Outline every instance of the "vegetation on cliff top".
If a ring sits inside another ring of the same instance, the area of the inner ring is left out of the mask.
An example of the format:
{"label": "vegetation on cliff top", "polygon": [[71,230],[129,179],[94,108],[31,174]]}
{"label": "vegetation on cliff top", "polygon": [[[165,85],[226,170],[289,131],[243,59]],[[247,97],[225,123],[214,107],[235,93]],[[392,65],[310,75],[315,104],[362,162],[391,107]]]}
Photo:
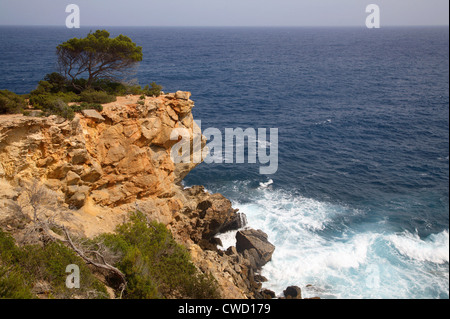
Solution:
{"label": "vegetation on cliff top", "polygon": [[[32,245],[17,246],[13,238],[0,229],[0,298],[16,299],[49,298],[71,298],[75,297],[88,298],[109,298],[105,287],[93,274],[91,269],[69,248],[58,242],[52,242],[45,245],[41,245],[37,243]],[[68,264],[75,264],[79,266],[82,283],[79,289],[70,289],[66,287],[66,278],[68,275],[65,271]]]}
{"label": "vegetation on cliff top", "polygon": [[[122,78],[127,71],[137,65],[143,59],[142,47],[138,46],[128,37],[121,34],[115,38],[110,38],[110,33],[105,30],[97,30],[96,32],[90,33],[84,38],[73,38],[57,46],[57,55],[60,71],[66,78],[70,80],[72,85],[79,90],[91,88],[92,84],[98,79],[107,79],[116,80]],[[87,80],[82,84],[76,80],[83,75],[87,75]]]}
{"label": "vegetation on cliff top", "polygon": [[53,114],[61,116],[67,119],[72,119],[76,112],[86,109],[95,109],[101,111],[101,104],[112,102],[116,100],[116,96],[122,96],[130,94],[136,95],[157,96],[161,94],[162,87],[153,82],[143,88],[139,85],[125,82],[125,77],[142,58],[142,48],[133,43],[130,38],[120,35],[115,38],[110,38],[110,34],[105,30],[98,30],[93,33],[89,33],[84,39],[73,38],[57,46],[57,59],[60,71],[47,74],[38,84],[37,88],[28,94],[21,96],[7,90],[0,90],[0,114],[10,114],[21,113],[29,115],[33,109],[41,111],[40,115],[47,116]]}
{"label": "vegetation on cliff top", "polygon": [[[188,251],[174,240],[171,234],[164,225],[153,221],[149,222],[143,213],[137,212],[131,214],[128,222],[118,226],[115,234],[103,234],[92,240],[82,238],[77,240],[88,248],[104,246],[110,252],[101,256],[115,265],[125,274],[126,288],[121,290],[118,286],[115,278],[93,267],[88,267],[85,262],[70,246],[59,241],[39,242],[18,247],[12,237],[0,229],[0,298],[24,299],[37,298],[109,298],[105,285],[98,278],[103,278],[106,284],[116,288],[116,295],[129,299],[182,298],[219,298],[217,282],[212,276],[201,273],[192,263]],[[80,289],[70,289],[66,287],[66,279],[68,275],[65,271],[68,264],[74,264],[80,267]]]}
{"label": "vegetation on cliff top", "polygon": [[0,90],[0,114],[6,114],[21,113],[26,106],[26,104],[24,98],[14,93],[7,90]]}
{"label": "vegetation on cliff top", "polygon": [[127,283],[127,288],[124,294],[125,298],[139,299],[168,298],[192,298],[196,299],[219,298],[216,281],[213,277],[202,273],[195,267],[186,248],[176,243],[171,234],[163,224],[147,220],[144,214],[140,212],[136,212],[131,215],[129,222],[118,227],[115,234],[105,234],[97,238],[114,252],[122,256],[117,266],[126,275]]}

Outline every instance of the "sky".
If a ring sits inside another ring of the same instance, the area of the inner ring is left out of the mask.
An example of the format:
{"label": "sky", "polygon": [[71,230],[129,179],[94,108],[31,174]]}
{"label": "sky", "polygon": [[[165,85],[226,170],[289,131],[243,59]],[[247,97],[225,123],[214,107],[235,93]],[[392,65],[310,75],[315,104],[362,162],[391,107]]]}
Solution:
{"label": "sky", "polygon": [[81,26],[365,26],[365,19],[370,14],[365,11],[367,4],[377,4],[380,9],[380,20],[381,26],[400,26],[449,25],[449,0],[443,0],[120,0],[0,0],[0,25],[58,25],[65,26],[65,19],[70,14],[65,12],[66,6],[70,4],[77,4],[80,9],[80,20]]}

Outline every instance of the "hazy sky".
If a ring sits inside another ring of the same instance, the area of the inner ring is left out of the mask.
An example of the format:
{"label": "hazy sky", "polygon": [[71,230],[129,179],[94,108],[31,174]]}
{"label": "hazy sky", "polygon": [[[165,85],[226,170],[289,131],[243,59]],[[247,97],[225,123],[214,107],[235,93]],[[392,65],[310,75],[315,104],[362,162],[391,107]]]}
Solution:
{"label": "hazy sky", "polygon": [[67,15],[65,9],[68,4],[76,4],[80,7],[81,15],[81,26],[364,26],[367,15],[364,10],[368,4],[374,3],[380,7],[381,26],[406,25],[449,25],[449,0],[443,0],[158,0],[67,0],[0,0],[0,25],[59,25],[64,26]]}

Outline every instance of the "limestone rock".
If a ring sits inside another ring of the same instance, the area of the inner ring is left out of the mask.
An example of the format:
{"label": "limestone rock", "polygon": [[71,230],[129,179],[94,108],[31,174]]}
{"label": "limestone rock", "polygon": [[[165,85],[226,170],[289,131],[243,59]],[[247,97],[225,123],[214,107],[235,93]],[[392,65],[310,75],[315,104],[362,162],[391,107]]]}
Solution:
{"label": "limestone rock", "polygon": [[62,162],[57,165],[48,173],[47,178],[52,179],[61,179],[65,177],[68,172],[72,169],[72,165],[64,162]]}
{"label": "limestone rock", "polygon": [[94,162],[90,167],[86,169],[84,173],[81,177],[81,179],[85,182],[89,183],[93,183],[100,179],[100,176],[101,178],[103,172],[101,167],[98,163]]}
{"label": "limestone rock", "polygon": [[231,202],[221,194],[210,194],[204,191],[204,187],[194,187],[196,188],[183,190],[187,200],[187,204],[185,208],[185,214],[191,217],[198,217],[198,220],[191,233],[191,238],[198,243],[202,239],[209,241],[222,230],[225,225],[230,225],[236,218],[236,210],[232,208]]}
{"label": "limestone rock", "polygon": [[87,110],[82,110],[82,114],[86,117],[92,119],[96,121],[101,122],[105,121],[105,118],[97,111],[93,109],[85,109]]}
{"label": "limestone rock", "polygon": [[191,96],[191,92],[189,92],[177,91],[175,94],[175,99],[188,100],[189,100],[190,96]]}
{"label": "limestone rock", "polygon": [[67,185],[74,185],[78,183],[81,179],[79,175],[72,171],[69,171],[66,176],[66,181]]}
{"label": "limestone rock", "polygon": [[47,117],[28,117],[20,115],[0,115],[0,206],[14,200],[18,195],[13,190],[38,179],[55,193],[61,210],[65,209],[78,219],[77,227],[88,236],[93,237],[107,231],[111,233],[129,212],[137,209],[145,213],[148,218],[166,224],[176,240],[186,246],[191,253],[194,265],[206,273],[211,273],[218,281],[222,298],[263,298],[260,279],[255,269],[270,258],[270,243],[259,243],[258,235],[245,234],[245,239],[253,244],[242,251],[233,246],[225,252],[218,248],[221,244],[216,237],[218,233],[241,228],[245,225],[243,215],[233,208],[231,202],[220,194],[210,194],[201,186],[184,189],[179,183],[198,163],[172,163],[171,148],[177,142],[169,139],[174,128],[185,128],[189,133],[192,140],[201,137],[201,153],[207,142],[194,120],[191,111],[194,106],[190,92],[178,92],[156,97],[147,97],[143,106],[138,104],[139,96],[117,97],[117,101],[103,105],[103,111],[85,110],[71,121],[55,116]]}
{"label": "limestone rock", "polygon": [[37,168],[46,167],[54,163],[55,161],[55,159],[51,156],[41,159],[39,159],[36,163]]}
{"label": "limestone rock", "polygon": [[81,192],[77,192],[68,200],[68,204],[72,207],[76,208],[80,208],[84,206],[86,199],[86,194]]}
{"label": "limestone rock", "polygon": [[162,127],[161,126],[161,121],[159,118],[155,117],[153,118],[148,118],[140,120],[140,123],[142,134],[148,141],[152,141],[160,132]]}
{"label": "limestone rock", "polygon": [[272,255],[276,247],[268,241],[268,236],[263,231],[259,230],[250,229],[246,229],[237,232],[236,237],[236,248],[238,252],[248,254],[250,260],[255,263],[257,269],[261,267],[271,260]]}
{"label": "limestone rock", "polygon": [[276,296],[275,292],[272,291],[268,289],[263,289],[261,292],[262,295],[264,299],[272,299],[276,298]]}
{"label": "limestone rock", "polygon": [[70,155],[72,156],[71,163],[75,165],[83,164],[87,162],[89,160],[89,156],[87,150],[85,149],[80,149],[73,151]]}

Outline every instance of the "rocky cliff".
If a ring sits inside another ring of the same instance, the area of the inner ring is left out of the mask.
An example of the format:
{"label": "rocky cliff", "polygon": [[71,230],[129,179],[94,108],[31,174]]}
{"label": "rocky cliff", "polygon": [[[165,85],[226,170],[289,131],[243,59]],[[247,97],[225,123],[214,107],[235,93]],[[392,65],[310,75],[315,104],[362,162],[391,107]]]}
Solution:
{"label": "rocky cliff", "polygon": [[[89,237],[105,232],[112,232],[116,225],[123,221],[129,211],[138,209],[146,214],[149,218],[165,224],[172,231],[174,238],[188,248],[197,267],[205,273],[211,273],[218,281],[223,298],[261,298],[271,295],[260,290],[264,278],[258,275],[259,269],[271,258],[274,248],[261,231],[243,230],[238,233],[237,246],[224,251],[217,248],[218,240],[214,237],[221,232],[241,228],[243,219],[226,198],[219,194],[210,194],[200,186],[184,189],[179,182],[198,164],[174,164],[170,157],[171,147],[178,141],[169,139],[174,128],[186,128],[193,139],[200,136],[203,148],[206,143],[193,119],[191,111],[194,106],[189,93],[180,91],[140,101],[138,96],[118,97],[116,102],[103,105],[103,111],[85,110],[71,121],[54,116],[46,117],[27,117],[20,115],[0,116],[0,208],[21,197],[20,187],[37,180],[54,192],[59,199],[60,209],[69,212],[74,217],[72,226]],[[0,225],[9,227],[7,209],[0,209]]]}

